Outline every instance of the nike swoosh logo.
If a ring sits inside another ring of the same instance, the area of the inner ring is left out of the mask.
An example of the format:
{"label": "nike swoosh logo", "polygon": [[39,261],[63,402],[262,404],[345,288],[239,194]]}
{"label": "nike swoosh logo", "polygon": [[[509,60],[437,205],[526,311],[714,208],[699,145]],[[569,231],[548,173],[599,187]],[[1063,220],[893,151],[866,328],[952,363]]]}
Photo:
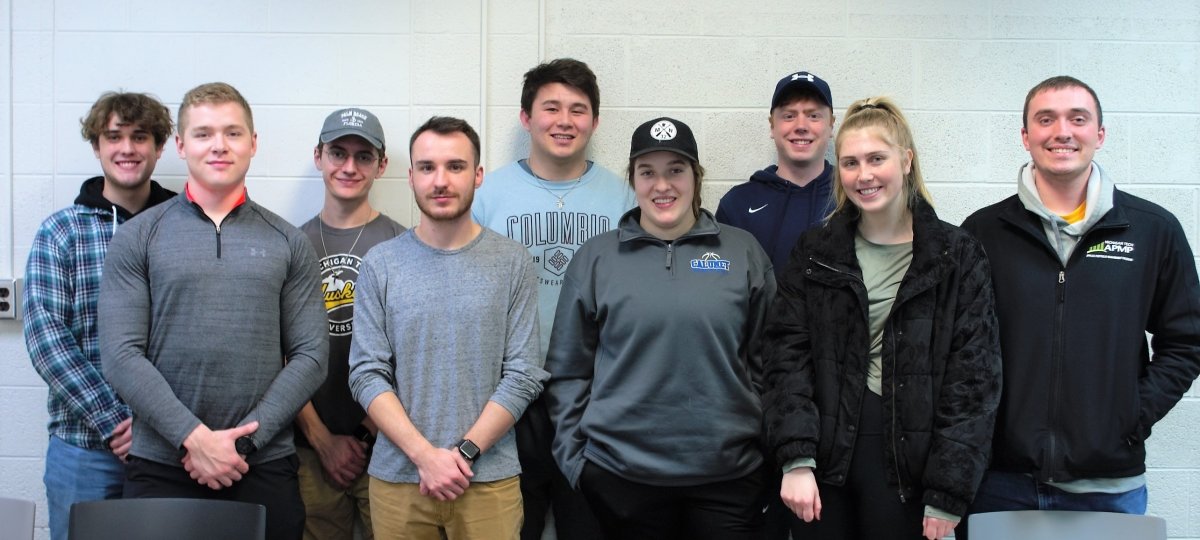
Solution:
{"label": "nike swoosh logo", "polygon": [[761,210],[767,206],[768,206],[768,204],[764,204],[758,208],[749,208],[748,210],[750,214],[755,213]]}

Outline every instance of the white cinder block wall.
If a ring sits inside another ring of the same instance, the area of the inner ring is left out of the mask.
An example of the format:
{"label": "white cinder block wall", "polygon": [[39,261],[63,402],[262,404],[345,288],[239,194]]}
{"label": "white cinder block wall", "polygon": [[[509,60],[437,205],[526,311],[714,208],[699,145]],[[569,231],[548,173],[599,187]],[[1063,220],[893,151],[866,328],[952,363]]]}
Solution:
{"label": "white cinder block wall", "polygon": [[[118,88],[155,93],[174,109],[188,87],[220,79],[238,86],[253,106],[260,145],[248,184],[251,196],[297,224],[319,210],[322,186],[310,159],[321,119],[335,107],[367,106],[382,118],[390,143],[391,168],[372,193],[375,205],[409,226],[415,216],[406,182],[407,140],[411,130],[433,113],[464,116],[482,132],[487,169],[524,155],[528,144],[517,120],[521,74],[540,60],[569,55],[584,60],[598,73],[602,89],[601,125],[594,139],[594,160],[617,171],[623,168],[632,127],[661,113],[676,116],[694,127],[710,177],[702,196],[711,210],[725,190],[774,158],[766,121],[773,83],[785,73],[803,68],[829,80],[839,116],[853,99],[883,93],[895,97],[908,113],[941,216],[957,223],[973,210],[1013,193],[1016,168],[1027,156],[1019,144],[1020,112],[1026,89],[1052,74],[1073,74],[1095,87],[1107,112],[1108,140],[1097,156],[1124,189],[1162,204],[1178,216],[1196,250],[1200,231],[1200,4],[1191,0],[1131,4],[1114,0],[1007,0],[805,0],[742,2],[723,0],[664,1],[524,0],[364,1],[345,3],[311,0],[210,0],[206,2],[135,0],[0,0],[0,277],[21,276],[34,231],[44,216],[74,200],[80,181],[100,171],[79,133],[78,119],[101,92]],[[39,500],[39,524],[46,524],[40,475],[46,442],[45,386],[30,366],[18,321],[0,321],[0,495]],[[1168,518],[1170,537],[1200,539],[1200,390],[1196,389],[1156,428],[1150,442],[1150,512]],[[185,168],[169,145],[155,175],[171,188],[181,187]]]}

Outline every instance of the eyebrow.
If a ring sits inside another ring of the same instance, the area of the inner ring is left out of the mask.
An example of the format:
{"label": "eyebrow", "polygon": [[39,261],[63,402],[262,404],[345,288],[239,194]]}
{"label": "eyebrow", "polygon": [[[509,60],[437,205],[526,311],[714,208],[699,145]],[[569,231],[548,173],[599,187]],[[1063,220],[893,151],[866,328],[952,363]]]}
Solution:
{"label": "eyebrow", "polygon": [[[1090,109],[1076,107],[1068,110],[1067,114],[1083,114],[1089,116],[1095,116]],[[1032,116],[1042,116],[1048,114],[1058,114],[1058,109],[1042,109],[1035,112]]]}

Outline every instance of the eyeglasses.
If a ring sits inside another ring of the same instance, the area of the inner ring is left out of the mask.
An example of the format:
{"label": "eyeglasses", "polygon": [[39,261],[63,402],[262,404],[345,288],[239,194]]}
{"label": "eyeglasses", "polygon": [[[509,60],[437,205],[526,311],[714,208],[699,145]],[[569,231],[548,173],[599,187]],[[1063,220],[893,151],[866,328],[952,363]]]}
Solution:
{"label": "eyeglasses", "polygon": [[[328,147],[324,150],[324,154],[331,164],[337,167],[342,167],[350,157],[350,154],[341,148]],[[374,153],[367,151],[364,151],[353,154],[353,159],[356,166],[366,168],[374,166],[379,159]]]}

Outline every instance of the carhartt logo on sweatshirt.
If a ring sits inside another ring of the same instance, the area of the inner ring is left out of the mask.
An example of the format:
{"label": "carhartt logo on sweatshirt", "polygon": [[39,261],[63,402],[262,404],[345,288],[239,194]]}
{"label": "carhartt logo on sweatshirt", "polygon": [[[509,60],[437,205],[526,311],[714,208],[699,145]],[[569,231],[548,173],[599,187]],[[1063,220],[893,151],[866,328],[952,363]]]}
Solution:
{"label": "carhartt logo on sweatshirt", "polygon": [[703,254],[700,258],[690,260],[690,269],[695,272],[713,272],[728,273],[730,266],[730,261],[723,259],[717,254],[713,252],[708,252]]}
{"label": "carhartt logo on sweatshirt", "polygon": [[1131,255],[1133,254],[1135,247],[1134,243],[1121,241],[1105,240],[1089,247],[1086,252],[1086,257],[1091,258],[1097,258],[1123,260],[1132,262],[1134,260]]}

